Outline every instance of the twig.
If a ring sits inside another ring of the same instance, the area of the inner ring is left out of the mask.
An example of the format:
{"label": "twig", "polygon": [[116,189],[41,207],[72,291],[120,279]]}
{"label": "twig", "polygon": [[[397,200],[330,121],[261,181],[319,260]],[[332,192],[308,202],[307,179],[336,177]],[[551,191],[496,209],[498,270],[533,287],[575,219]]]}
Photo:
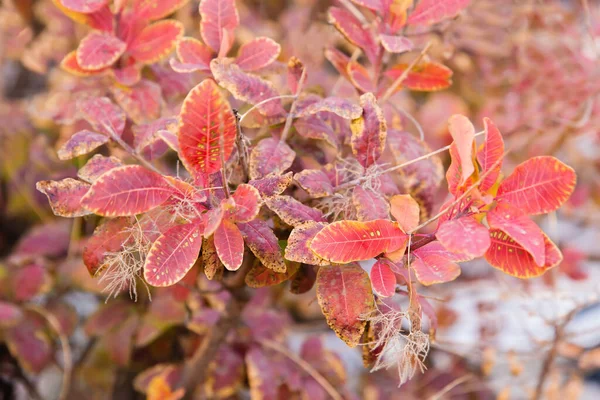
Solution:
{"label": "twig", "polygon": [[360,21],[363,26],[368,26],[369,22],[357,7],[349,1],[347,0],[339,0],[342,5]]}
{"label": "twig", "polygon": [[385,102],[393,95],[395,91],[398,87],[407,77],[410,72],[421,60],[425,55],[429,49],[432,45],[432,41],[429,41],[425,46],[421,52],[407,67],[403,72],[393,83],[386,91],[383,96],[379,100],[380,105]]}
{"label": "twig", "polygon": [[[435,155],[443,152],[450,149],[451,145],[447,145],[439,149],[403,163],[378,172],[375,174],[378,176],[401,169],[407,166],[412,164],[429,158]],[[373,177],[364,176],[335,187],[335,191],[346,189],[357,185]],[[485,131],[479,131],[473,136],[477,137],[485,133]]]}
{"label": "twig", "polygon": [[258,342],[263,346],[273,350],[285,356],[294,362],[321,385],[333,400],[343,400],[343,397],[338,392],[318,371],[305,361],[289,351],[278,343],[268,339],[263,339]]}
{"label": "twig", "polygon": [[244,118],[250,114],[250,112],[264,104],[265,104],[271,101],[279,99],[294,98],[297,96],[295,95],[281,95],[273,97],[264,100],[254,105],[240,116],[239,121],[240,125]]}
{"label": "twig", "polygon": [[403,108],[399,107],[392,103],[390,103],[390,104],[394,110],[403,114],[406,118],[410,120],[417,129],[419,133],[420,140],[423,141],[425,140],[425,135],[423,130],[421,126],[417,120],[409,113],[405,110]]}
{"label": "twig", "polygon": [[459,385],[475,377],[473,376],[475,375],[469,374],[463,376],[456,379],[448,384],[441,390],[437,393],[433,395],[428,399],[430,400],[439,400],[443,398],[443,396]]}
{"label": "twig", "polygon": [[296,106],[298,97],[302,90],[306,76],[306,67],[304,67],[301,76],[299,80],[297,89],[292,102],[289,113],[287,117],[286,122],[283,129],[280,140],[281,142],[285,142],[289,133],[291,126],[292,120],[295,113]]}

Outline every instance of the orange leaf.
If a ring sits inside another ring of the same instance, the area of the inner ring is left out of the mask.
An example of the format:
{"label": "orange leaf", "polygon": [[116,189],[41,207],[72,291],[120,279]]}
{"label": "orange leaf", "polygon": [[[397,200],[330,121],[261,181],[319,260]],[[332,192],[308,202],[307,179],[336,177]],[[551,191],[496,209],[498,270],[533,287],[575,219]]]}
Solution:
{"label": "orange leaf", "polygon": [[179,21],[171,20],[164,20],[149,25],[142,30],[129,45],[128,53],[137,61],[146,64],[151,64],[160,60],[173,50],[179,38],[183,37],[184,31],[184,27]]}
{"label": "orange leaf", "polygon": [[418,203],[409,195],[395,195],[390,200],[391,213],[404,231],[408,232],[418,226],[419,222],[420,208]]}
{"label": "orange leaf", "polygon": [[[447,88],[452,84],[452,79],[453,72],[447,67],[441,64],[433,62],[422,62],[411,70],[403,81],[398,90],[404,87],[416,91],[435,91]],[[393,80],[397,79],[408,67],[408,64],[398,64],[384,73]]]}

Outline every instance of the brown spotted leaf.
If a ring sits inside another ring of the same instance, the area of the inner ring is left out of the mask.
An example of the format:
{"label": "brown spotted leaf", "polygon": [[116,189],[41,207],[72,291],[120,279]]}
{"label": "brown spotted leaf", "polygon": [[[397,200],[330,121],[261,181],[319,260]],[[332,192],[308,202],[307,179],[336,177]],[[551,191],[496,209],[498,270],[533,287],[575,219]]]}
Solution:
{"label": "brown spotted leaf", "polygon": [[78,102],[78,109],[84,119],[93,127],[95,131],[99,132],[111,137],[120,137],[123,132],[125,127],[126,117],[125,113],[109,99],[106,97],[93,97],[82,100]]}
{"label": "brown spotted leaf", "polygon": [[248,182],[251,185],[256,188],[263,197],[268,197],[281,194],[285,191],[292,181],[292,171],[282,175],[269,175],[263,178],[257,179],[253,179]]}
{"label": "brown spotted leaf", "polygon": [[295,114],[295,117],[303,117],[323,112],[330,112],[336,114],[341,117],[347,119],[354,119],[359,118],[362,114],[362,107],[349,100],[336,97],[327,97],[327,98],[314,102],[299,111]]}
{"label": "brown spotted leaf", "polygon": [[214,242],[214,236],[209,236],[211,237],[205,239],[202,248],[202,260],[206,277],[210,280],[220,280],[222,276],[224,271],[224,267],[217,254]]}
{"label": "brown spotted leaf", "polygon": [[246,223],[238,223],[237,225],[242,234],[244,241],[247,246],[260,261],[263,266],[278,273],[282,273],[286,272],[286,266],[279,246],[278,239],[265,221],[259,219],[255,219]]}
{"label": "brown spotted leaf", "polygon": [[66,160],[74,158],[81,155],[87,154],[91,152],[109,141],[109,138],[105,135],[87,130],[83,130],[74,134],[68,141],[64,143],[58,151],[58,158],[61,160]]}
{"label": "brown spotted leaf", "polygon": [[290,279],[298,270],[301,264],[295,263],[289,263],[285,272],[277,272],[272,269],[268,268],[260,263],[256,263],[246,276],[245,279],[246,284],[250,287],[256,288],[261,287],[277,285]]}
{"label": "brown spotted leaf", "polygon": [[282,173],[291,166],[295,158],[296,154],[286,143],[275,138],[268,138],[260,141],[253,149],[250,155],[249,166],[249,174],[251,179],[258,179],[263,178],[270,174],[278,175]]}
{"label": "brown spotted leaf", "polygon": [[352,134],[351,141],[352,152],[363,167],[367,168],[376,162],[380,157],[386,145],[387,129],[387,125],[382,111],[372,93],[366,93],[360,97],[360,104],[363,109],[362,115],[358,118],[352,120],[351,127]]}
{"label": "brown spotted leaf", "polygon": [[81,168],[79,170],[77,174],[79,178],[89,183],[93,183],[103,174],[114,168],[122,166],[122,162],[117,158],[113,156],[107,157],[100,154],[96,154]]}
{"label": "brown spotted leaf", "polygon": [[327,175],[320,170],[312,170],[306,169],[294,175],[294,180],[313,198],[318,198],[333,195],[334,189]]}
{"label": "brown spotted leaf", "polygon": [[389,219],[389,213],[390,209],[388,203],[384,197],[370,189],[365,189],[361,186],[356,186],[353,190],[352,197],[352,201],[357,213],[357,219],[360,221],[368,221],[378,219]]}
{"label": "brown spotted leaf", "polygon": [[285,249],[285,258],[288,260],[311,265],[323,266],[324,265],[329,265],[329,262],[317,256],[310,248],[310,244],[312,240],[326,225],[325,223],[310,221],[295,227],[289,235],[287,245]]}
{"label": "brown spotted leaf", "polygon": [[358,344],[365,328],[366,322],[364,317],[373,311],[375,307],[370,281],[367,273],[357,264],[351,264],[340,266],[321,266],[317,276],[317,298],[322,311],[330,327],[348,346],[353,347]]}
{"label": "brown spotted leaf", "polygon": [[267,207],[277,214],[285,223],[292,226],[296,226],[308,221],[325,222],[326,219],[321,211],[310,207],[303,204],[291,196],[282,195],[270,197],[265,199],[265,203]]}

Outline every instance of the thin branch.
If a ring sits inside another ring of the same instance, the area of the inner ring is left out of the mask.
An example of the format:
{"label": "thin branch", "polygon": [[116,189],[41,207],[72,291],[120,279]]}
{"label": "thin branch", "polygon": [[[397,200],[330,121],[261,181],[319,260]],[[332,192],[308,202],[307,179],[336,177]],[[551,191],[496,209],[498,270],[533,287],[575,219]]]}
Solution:
{"label": "thin branch", "polygon": [[314,368],[308,363],[299,357],[289,351],[278,343],[268,339],[263,339],[258,342],[263,346],[273,350],[287,357],[295,363],[320,384],[333,400],[343,400],[343,398],[335,388]]}
{"label": "thin branch", "polygon": [[274,100],[281,99],[291,98],[295,98],[297,96],[295,95],[280,95],[278,96],[272,97],[264,100],[254,105],[243,114],[240,116],[239,121],[240,124],[246,116],[247,116],[255,109],[261,106],[262,105]]}
{"label": "thin branch", "polygon": [[291,126],[292,120],[295,113],[296,108],[297,100],[303,88],[304,83],[306,78],[306,67],[304,67],[300,78],[298,84],[296,92],[294,96],[290,110],[287,117],[286,122],[281,135],[280,141],[285,142],[289,133]]}
{"label": "thin branch", "polygon": [[391,103],[390,104],[394,110],[403,114],[406,118],[410,120],[417,129],[419,133],[420,140],[423,141],[425,140],[425,136],[424,131],[419,123],[412,115],[402,108],[395,105],[395,104]]}
{"label": "thin branch", "polygon": [[393,95],[396,90],[400,85],[407,77],[411,70],[420,62],[434,42],[429,41],[425,46],[421,52],[407,67],[403,72],[393,83],[386,91],[383,96],[379,100],[380,104],[384,103]]}
{"label": "thin branch", "polygon": [[369,25],[369,22],[358,8],[348,0],[339,0],[342,5],[360,21],[363,27]]}
{"label": "thin branch", "polygon": [[[450,149],[451,145],[447,145],[439,149],[403,163],[378,172],[375,174],[378,176],[401,169],[407,166],[412,164],[429,158],[435,155],[443,152]],[[338,186],[334,189],[337,191],[353,187],[373,177],[364,176]],[[477,137],[485,133],[485,131],[479,131],[473,136]]]}
{"label": "thin branch", "polygon": [[439,400],[443,398],[446,394],[459,385],[464,383],[474,378],[474,375],[470,374],[468,374],[463,376],[456,379],[448,384],[441,390],[435,394],[430,397],[429,400]]}

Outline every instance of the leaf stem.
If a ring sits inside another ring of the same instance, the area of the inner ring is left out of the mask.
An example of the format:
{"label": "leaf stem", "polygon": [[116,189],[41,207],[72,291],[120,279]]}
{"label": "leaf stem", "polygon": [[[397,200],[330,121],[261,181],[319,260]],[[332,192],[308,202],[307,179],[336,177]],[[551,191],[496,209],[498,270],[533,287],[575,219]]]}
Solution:
{"label": "leaf stem", "polygon": [[286,122],[281,135],[280,141],[285,142],[288,136],[294,114],[295,114],[296,102],[302,90],[306,77],[306,67],[304,67],[301,76],[299,80],[297,89],[295,94],[291,105],[290,110],[286,119]]}

